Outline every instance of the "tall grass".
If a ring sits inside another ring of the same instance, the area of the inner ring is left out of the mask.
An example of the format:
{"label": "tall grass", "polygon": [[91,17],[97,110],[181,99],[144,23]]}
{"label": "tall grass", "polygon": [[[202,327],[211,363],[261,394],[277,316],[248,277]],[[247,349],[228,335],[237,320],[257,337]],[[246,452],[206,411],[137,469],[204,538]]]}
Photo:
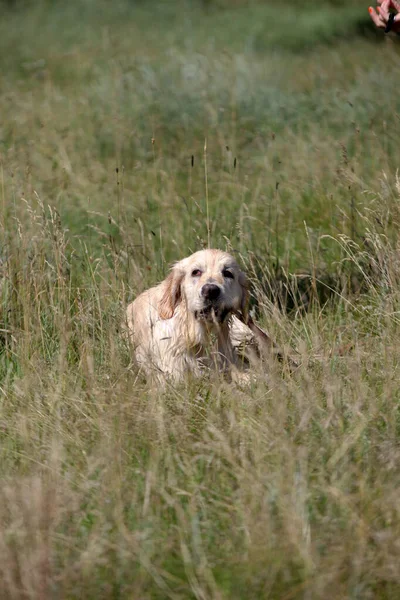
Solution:
{"label": "tall grass", "polygon": [[[79,598],[360,598],[394,599],[400,595],[399,504],[399,263],[398,100],[393,90],[398,72],[398,49],[389,41],[380,47],[366,37],[335,42],[338,13],[323,6],[313,19],[332,24],[332,45],[293,45],[285,23],[268,3],[210,12],[181,3],[179,12],[161,3],[156,12],[145,5],[93,3],[35,6],[5,13],[0,25],[1,110],[0,149],[1,262],[0,365],[0,597],[16,599]],[[164,276],[168,263],[206,245],[209,232],[211,244],[234,251],[250,275],[254,311],[279,344],[299,352],[301,366],[289,374],[271,359],[248,389],[211,377],[161,392],[146,382],[133,363],[120,327],[126,302]],[[279,283],[294,300],[291,314],[281,311],[273,289]],[[310,8],[300,17],[306,41]],[[207,194],[203,140],[207,139]],[[325,299],[317,286],[332,288]],[[308,284],[306,312],[302,280]],[[211,230],[207,229],[207,195]]]}

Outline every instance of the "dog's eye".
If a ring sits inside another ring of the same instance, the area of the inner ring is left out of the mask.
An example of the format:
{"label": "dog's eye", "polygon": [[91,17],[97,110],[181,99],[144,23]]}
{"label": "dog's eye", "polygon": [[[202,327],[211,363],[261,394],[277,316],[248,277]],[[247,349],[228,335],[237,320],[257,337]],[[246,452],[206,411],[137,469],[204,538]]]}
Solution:
{"label": "dog's eye", "polygon": [[230,271],[226,269],[225,268],[222,272],[223,276],[226,278],[234,279],[234,274]]}
{"label": "dog's eye", "polygon": [[193,278],[194,277],[200,277],[202,275],[202,271],[199,269],[194,269],[191,274]]}

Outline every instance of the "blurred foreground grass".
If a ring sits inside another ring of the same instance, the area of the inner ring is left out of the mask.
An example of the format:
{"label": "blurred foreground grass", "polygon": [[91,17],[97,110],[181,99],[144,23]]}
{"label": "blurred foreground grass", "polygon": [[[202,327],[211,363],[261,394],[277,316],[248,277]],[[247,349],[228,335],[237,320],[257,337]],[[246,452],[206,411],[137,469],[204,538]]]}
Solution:
{"label": "blurred foreground grass", "polygon": [[[77,1],[68,3],[38,3],[2,8],[0,23],[0,203],[1,207],[0,442],[0,597],[16,599],[79,598],[257,598],[392,599],[400,596],[399,439],[399,282],[398,239],[400,190],[395,176],[398,163],[399,52],[396,44],[368,30],[367,6],[296,3],[277,8],[270,3],[224,4]],[[289,376],[272,362],[249,390],[211,379],[161,393],[148,385],[134,367],[119,330],[125,301],[164,276],[168,263],[200,248],[208,237],[205,210],[207,176],[212,244],[238,253],[250,275],[260,318],[280,344],[295,347],[303,359],[299,371]],[[335,302],[311,304],[311,311],[285,316],[269,302],[268,275],[299,270],[310,272],[313,287],[320,273],[339,276]]]}

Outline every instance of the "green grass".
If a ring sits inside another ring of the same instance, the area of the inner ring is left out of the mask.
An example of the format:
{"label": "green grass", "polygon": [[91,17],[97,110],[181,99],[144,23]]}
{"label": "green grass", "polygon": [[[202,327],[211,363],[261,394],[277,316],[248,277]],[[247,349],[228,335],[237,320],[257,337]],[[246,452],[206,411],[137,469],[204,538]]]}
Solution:
{"label": "green grass", "polygon": [[[290,3],[280,8],[266,2],[75,2],[41,2],[0,9],[0,218],[1,235],[0,382],[0,597],[16,599],[78,598],[269,599],[392,599],[400,596],[399,439],[399,283],[398,240],[400,187],[395,175],[399,164],[398,45],[369,29],[367,7],[358,3]],[[169,263],[207,245],[206,176],[213,246],[233,250],[249,273],[259,320],[280,344],[297,350],[302,366],[292,375],[271,360],[248,390],[207,378],[160,392],[139,375],[120,330],[125,303],[164,276]],[[311,274],[308,289],[331,281],[336,293],[329,299],[311,298],[310,310],[285,314],[271,303],[269,288],[296,272]]]}

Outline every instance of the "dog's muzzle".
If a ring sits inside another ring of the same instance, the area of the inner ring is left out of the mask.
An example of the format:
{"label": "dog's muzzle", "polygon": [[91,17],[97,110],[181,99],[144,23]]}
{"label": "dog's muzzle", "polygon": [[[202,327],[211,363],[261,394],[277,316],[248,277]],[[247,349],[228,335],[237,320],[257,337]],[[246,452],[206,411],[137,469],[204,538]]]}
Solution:
{"label": "dog's muzzle", "polygon": [[200,295],[203,301],[203,307],[195,312],[195,319],[211,322],[215,322],[221,324],[231,312],[232,309],[224,307],[221,302],[221,287],[213,283],[205,283],[201,289]]}

